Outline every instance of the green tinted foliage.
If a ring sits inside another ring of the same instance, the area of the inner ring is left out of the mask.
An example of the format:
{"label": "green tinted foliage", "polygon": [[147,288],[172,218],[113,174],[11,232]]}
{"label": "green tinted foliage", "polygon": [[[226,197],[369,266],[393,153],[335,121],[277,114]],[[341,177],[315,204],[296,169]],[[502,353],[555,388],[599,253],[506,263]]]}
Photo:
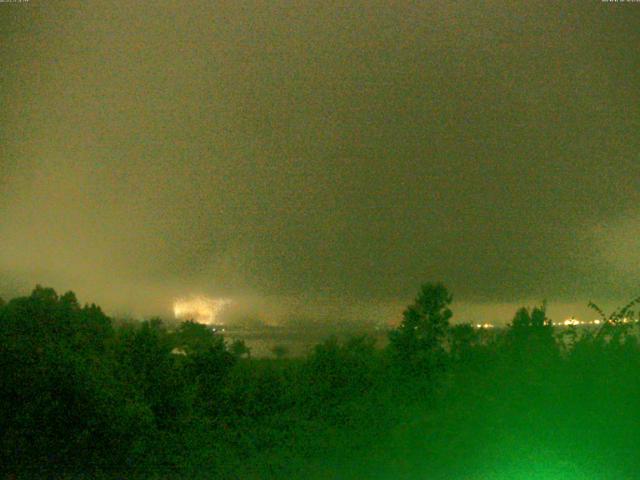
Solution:
{"label": "green tinted foliage", "polygon": [[233,340],[228,350],[237,358],[245,357],[246,356],[250,356],[250,349],[243,340]]}
{"label": "green tinted foliage", "polygon": [[468,366],[479,360],[479,352],[480,348],[483,344],[483,339],[480,331],[476,329],[470,324],[459,324],[452,326],[449,330],[448,335],[449,353],[452,360],[456,361]]}
{"label": "green tinted foliage", "polygon": [[188,390],[172,350],[172,339],[160,320],[155,319],[143,322],[137,327],[130,327],[121,330],[114,347],[119,363],[119,374],[125,382],[136,386],[137,392],[146,404],[150,407],[159,428],[174,428],[188,412]]}
{"label": "green tinted foliage", "polygon": [[339,401],[347,397],[364,393],[373,386],[376,372],[376,355],[373,338],[364,336],[351,338],[342,344],[336,337],[332,337],[315,347],[313,354],[308,358],[307,367],[312,394],[316,400],[324,405]]}
{"label": "green tinted foliage", "polygon": [[223,337],[217,334],[211,327],[191,321],[180,323],[179,329],[173,335],[173,339],[174,345],[188,355],[201,354],[205,353],[211,349],[223,351],[225,349]]}
{"label": "green tinted foliage", "polygon": [[139,436],[151,432],[153,427],[145,407],[128,396],[127,388],[116,379],[114,358],[107,353],[108,342],[112,334],[108,318],[96,307],[80,308],[72,292],[58,297],[54,290],[37,287],[30,296],[14,299],[0,309],[0,361],[3,371],[3,380],[0,386],[0,413],[3,427],[0,431],[0,454],[6,472],[29,472],[30,477],[38,474],[49,475],[53,471],[83,470],[95,473],[102,469],[124,468],[140,460],[136,446]]}
{"label": "green tinted foliage", "polygon": [[447,335],[452,312],[449,307],[452,301],[452,296],[447,290],[445,286],[439,283],[435,284],[428,283],[423,285],[415,301],[403,312],[403,320],[400,326],[391,332],[389,336],[391,353],[396,357],[400,366],[406,369],[416,371],[429,371],[441,367],[444,359],[444,343]]}
{"label": "green tinted foliage", "polygon": [[181,373],[187,381],[191,383],[201,404],[205,407],[210,414],[219,414],[219,404],[217,398],[225,378],[236,362],[238,357],[228,350],[223,337],[207,326],[190,321],[182,323],[172,337],[172,344],[181,355],[177,355],[177,360],[180,364]]}
{"label": "green tinted foliage", "polygon": [[81,307],[72,292],[59,296],[52,289],[37,287],[31,295],[0,304],[0,475],[9,478],[321,478],[544,478],[545,474],[573,478],[634,478],[640,465],[634,450],[640,439],[640,376],[640,349],[636,324],[628,321],[630,309],[598,329],[553,330],[543,307],[519,309],[507,330],[491,332],[464,325],[449,325],[451,296],[441,284],[426,284],[405,314],[402,325],[391,334],[388,351],[377,350],[373,338],[326,339],[304,358],[251,358],[240,341],[228,346],[222,337],[206,326],[189,322],[173,327],[158,320],[114,324],[96,305]]}
{"label": "green tinted foliage", "polygon": [[559,356],[559,347],[556,342],[552,323],[546,316],[546,308],[544,304],[540,307],[535,307],[531,310],[523,307],[517,311],[509,327],[506,339],[507,350],[512,359],[518,363],[529,364],[532,368],[541,369],[542,365],[557,361]]}

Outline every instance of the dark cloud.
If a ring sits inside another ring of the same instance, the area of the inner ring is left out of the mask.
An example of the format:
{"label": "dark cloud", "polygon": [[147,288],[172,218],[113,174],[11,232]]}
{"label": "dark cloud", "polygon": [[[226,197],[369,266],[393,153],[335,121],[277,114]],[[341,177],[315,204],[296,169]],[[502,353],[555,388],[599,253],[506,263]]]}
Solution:
{"label": "dark cloud", "polygon": [[578,302],[597,297],[619,299],[637,292],[637,205],[640,198],[640,101],[639,7],[598,2],[549,4],[503,2],[415,4],[411,2],[155,2],[33,2],[2,5],[1,90],[0,268],[6,285],[47,281],[102,300],[115,309],[158,310],[172,296],[195,290],[218,295],[246,295],[288,299],[302,295],[320,303],[393,302],[410,299],[420,282],[442,278],[463,302],[515,302],[536,297]]}

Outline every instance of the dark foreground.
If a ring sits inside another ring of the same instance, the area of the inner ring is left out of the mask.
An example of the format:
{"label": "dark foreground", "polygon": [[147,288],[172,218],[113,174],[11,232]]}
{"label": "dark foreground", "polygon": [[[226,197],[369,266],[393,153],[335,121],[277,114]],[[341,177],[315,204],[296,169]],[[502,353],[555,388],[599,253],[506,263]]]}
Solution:
{"label": "dark foreground", "polygon": [[133,324],[111,321],[97,306],[80,306],[71,292],[59,297],[52,289],[36,288],[31,296],[0,303],[0,474],[5,478],[358,479],[631,479],[640,471],[640,351],[632,325],[618,322],[625,310],[597,331],[554,331],[541,308],[518,311],[510,328],[500,333],[481,332],[465,325],[449,326],[451,298],[442,285],[425,285],[384,350],[375,348],[373,339],[361,337],[341,342],[329,338],[305,358],[252,359],[241,343],[229,344],[204,326],[189,322],[172,329],[155,320]]}

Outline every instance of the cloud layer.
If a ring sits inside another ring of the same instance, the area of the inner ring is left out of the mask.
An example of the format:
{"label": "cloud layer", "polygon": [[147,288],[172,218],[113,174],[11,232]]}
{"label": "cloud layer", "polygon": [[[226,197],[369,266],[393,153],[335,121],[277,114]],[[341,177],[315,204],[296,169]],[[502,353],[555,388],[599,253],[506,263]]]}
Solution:
{"label": "cloud layer", "polygon": [[2,9],[1,137],[0,166],[0,271],[5,291],[39,282],[72,289],[117,311],[168,311],[172,298],[198,291],[217,296],[253,296],[288,305],[291,298],[304,297],[313,305],[386,304],[410,300],[421,281],[441,279],[465,302],[516,302],[534,298],[577,302],[596,297],[620,299],[634,292],[638,251],[636,209],[640,195],[640,110],[638,57],[630,46],[638,44],[638,8],[605,4],[515,5],[509,2],[413,4],[409,2],[297,2],[293,5],[252,2],[175,2],[154,3],[72,2],[10,5]]}

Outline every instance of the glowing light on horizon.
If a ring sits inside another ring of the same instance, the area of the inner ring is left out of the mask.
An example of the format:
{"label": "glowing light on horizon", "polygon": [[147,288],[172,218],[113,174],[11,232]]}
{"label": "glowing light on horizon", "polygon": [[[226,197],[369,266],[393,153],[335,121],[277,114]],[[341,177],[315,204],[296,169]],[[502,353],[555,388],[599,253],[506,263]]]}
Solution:
{"label": "glowing light on horizon", "polygon": [[476,324],[476,328],[479,329],[490,329],[494,328],[494,325],[490,323],[486,323],[482,324],[478,323],[480,324]]}
{"label": "glowing light on horizon", "polygon": [[582,322],[574,318],[568,318],[570,319],[566,319],[563,323],[563,325],[568,326],[576,326],[581,324]]}
{"label": "glowing light on horizon", "polygon": [[213,298],[202,295],[193,295],[193,296],[176,299],[173,304],[173,310],[175,318],[181,320],[193,320],[199,323],[208,324],[216,323],[218,316],[222,310],[233,302],[230,298]]}

